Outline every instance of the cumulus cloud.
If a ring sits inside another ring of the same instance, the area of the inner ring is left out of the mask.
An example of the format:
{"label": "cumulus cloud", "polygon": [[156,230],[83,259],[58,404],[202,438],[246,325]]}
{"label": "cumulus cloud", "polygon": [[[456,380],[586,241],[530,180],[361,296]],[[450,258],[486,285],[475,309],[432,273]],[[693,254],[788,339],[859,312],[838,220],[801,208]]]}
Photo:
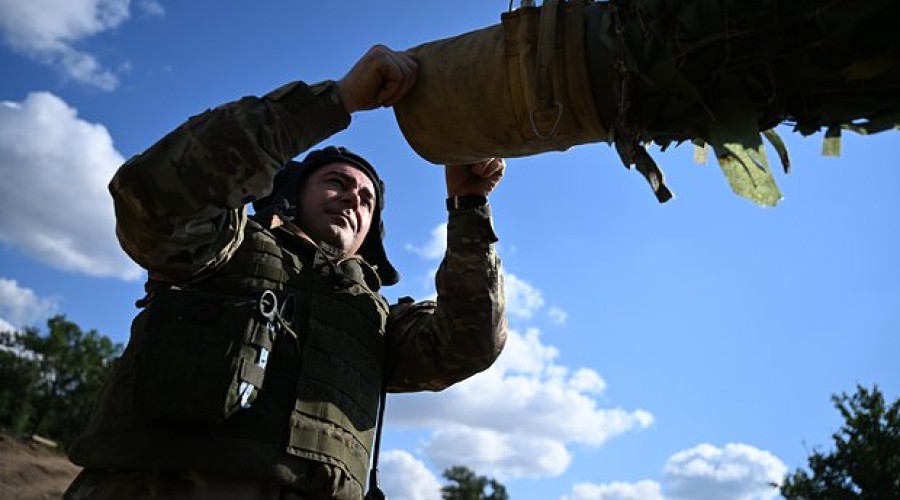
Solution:
{"label": "cumulus cloud", "polygon": [[511,330],[504,350],[492,371],[504,373],[515,373],[540,377],[542,373],[554,366],[555,360],[559,355],[558,349],[552,346],[543,344],[540,338],[540,331],[534,327],[520,334],[517,330]]}
{"label": "cumulus cloud", "polygon": [[660,483],[649,480],[644,480],[634,483],[616,482],[604,484],[580,483],[574,485],[570,494],[562,496],[561,500],[663,500]]}
{"label": "cumulus cloud", "polygon": [[10,323],[5,320],[1,318],[0,319],[0,332],[8,332],[15,331],[19,330],[19,329]]}
{"label": "cumulus cloud", "polygon": [[[596,398],[605,390],[606,383],[596,371],[585,368],[571,369],[560,364],[558,349],[541,341],[539,329],[534,328],[510,329],[507,343],[498,361],[488,370],[438,394],[428,393],[392,396],[388,423],[392,426],[423,429],[430,433],[419,450],[430,464],[442,470],[461,463],[484,474],[499,478],[532,478],[557,476],[565,472],[573,460],[573,445],[599,446],[614,436],[653,425],[653,416],[643,409],[603,408]],[[546,304],[540,289],[515,274],[504,272],[507,314],[521,324],[536,317]],[[437,259],[445,254],[447,226],[443,224],[432,230],[430,239],[422,245],[406,245],[408,250],[428,259]],[[566,313],[558,307],[551,307],[545,313],[552,323],[560,324],[566,321]]]}
{"label": "cumulus cloud", "polygon": [[163,6],[157,1],[153,0],[141,0],[137,2],[137,6],[141,11],[147,15],[154,17],[165,17],[165,10]]}
{"label": "cumulus cloud", "polygon": [[557,324],[565,324],[567,320],[568,316],[567,312],[560,308],[556,306],[551,306],[546,313],[552,323]]}
{"label": "cumulus cloud", "polygon": [[544,300],[540,291],[531,284],[511,273],[505,273],[505,287],[507,303],[507,313],[514,318],[523,319],[529,319],[533,317],[536,312],[544,306]]}
{"label": "cumulus cloud", "polygon": [[129,0],[39,0],[17,1],[8,0],[0,2],[0,29],[5,43],[13,51],[55,68],[74,80],[105,90],[113,90],[118,84],[117,76],[110,70],[103,67],[92,54],[78,50],[74,45],[80,40],[117,27],[129,18]]}
{"label": "cumulus cloud", "polygon": [[721,448],[708,444],[701,444],[693,448],[677,452],[666,461],[662,481],[645,480],[634,483],[624,483],[618,482],[602,484],[582,483],[576,484],[569,495],[563,496],[560,500],[644,500],[769,500],[778,497],[778,490],[770,484],[780,482],[787,471],[785,464],[771,453],[743,443],[730,443]]}
{"label": "cumulus cloud", "polygon": [[422,245],[416,245],[409,243],[404,247],[409,251],[418,255],[426,259],[433,260],[440,259],[444,255],[446,248],[447,228],[447,224],[443,223],[432,230],[429,240]]}
{"label": "cumulus cloud", "polygon": [[709,444],[701,444],[693,448],[674,454],[667,462],[664,469],[666,489],[673,498],[687,499],[724,500],[759,500],[776,498],[777,492],[769,483],[780,483],[787,471],[785,464],[771,453],[743,443],[728,443],[722,449]]}
{"label": "cumulus cloud", "polygon": [[35,260],[62,270],[96,276],[112,276],[128,279],[138,278],[142,272],[121,251],[115,237],[113,208],[106,186],[114,171],[123,161],[105,127],[83,120],[77,116],[77,111],[55,95],[45,92],[30,93],[22,102],[0,101],[0,175],[4,180],[0,185],[0,242],[18,249]]}
{"label": "cumulus cloud", "polygon": [[0,331],[18,330],[26,326],[31,326],[54,313],[57,308],[56,300],[38,297],[33,290],[21,286],[14,280],[0,278]]}
{"label": "cumulus cloud", "polygon": [[443,469],[462,463],[478,471],[487,471],[498,478],[556,476],[562,474],[570,465],[572,458],[563,441],[549,437],[526,435],[493,429],[450,425],[437,430],[424,446],[423,451],[431,461]]}
{"label": "cumulus cloud", "polygon": [[492,368],[438,394],[429,393],[391,396],[389,424],[399,426],[434,429],[421,448],[429,461],[442,469],[462,462],[482,473],[501,478],[556,476],[563,473],[572,461],[571,444],[598,446],[613,436],[650,426],[654,419],[648,411],[601,407],[595,398],[606,386],[599,374],[587,368],[572,370],[557,363],[558,349],[542,343],[538,329],[530,329],[522,333],[511,329],[505,350]]}
{"label": "cumulus cloud", "polygon": [[400,450],[391,450],[386,452],[380,457],[379,468],[380,472],[379,476],[380,486],[388,498],[392,500],[441,500],[441,484],[422,462],[406,451]]}

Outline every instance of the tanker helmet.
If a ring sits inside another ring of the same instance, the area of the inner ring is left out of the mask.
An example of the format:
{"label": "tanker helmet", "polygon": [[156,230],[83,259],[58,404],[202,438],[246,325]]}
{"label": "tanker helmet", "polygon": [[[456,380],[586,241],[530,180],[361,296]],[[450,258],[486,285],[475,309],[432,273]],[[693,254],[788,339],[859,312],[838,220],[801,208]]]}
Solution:
{"label": "tanker helmet", "polygon": [[385,231],[381,214],[383,210],[385,189],[383,181],[379,177],[372,164],[361,156],[344,147],[330,146],[308,153],[301,162],[291,161],[274,177],[272,193],[253,202],[256,217],[268,220],[274,215],[286,220],[298,220],[300,204],[298,198],[302,187],[312,173],[323,166],[338,162],[345,162],[359,169],[369,177],[376,191],[376,207],[372,215],[372,221],[368,233],[365,237],[358,253],[365,261],[374,267],[383,285],[393,285],[399,281],[399,274],[387,258],[383,243]]}

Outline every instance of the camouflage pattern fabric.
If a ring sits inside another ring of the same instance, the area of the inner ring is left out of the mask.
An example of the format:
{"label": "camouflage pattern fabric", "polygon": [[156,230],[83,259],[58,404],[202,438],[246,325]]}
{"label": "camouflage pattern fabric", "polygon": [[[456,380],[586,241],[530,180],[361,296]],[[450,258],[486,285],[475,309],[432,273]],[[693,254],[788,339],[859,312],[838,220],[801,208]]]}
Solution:
{"label": "camouflage pattern fabric", "polygon": [[393,393],[427,390],[435,391],[440,390],[489,366],[499,354],[506,337],[505,302],[499,256],[494,251],[492,244],[496,239],[490,224],[490,207],[485,206],[450,212],[448,224],[448,248],[436,275],[437,301],[424,301],[417,303],[407,300],[392,307],[388,327],[389,355],[388,390]]}

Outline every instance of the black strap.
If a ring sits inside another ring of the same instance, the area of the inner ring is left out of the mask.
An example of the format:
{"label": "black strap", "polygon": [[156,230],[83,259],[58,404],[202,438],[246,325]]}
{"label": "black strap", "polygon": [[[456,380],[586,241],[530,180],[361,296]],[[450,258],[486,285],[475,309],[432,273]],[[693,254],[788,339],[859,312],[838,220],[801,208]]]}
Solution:
{"label": "black strap", "polygon": [[447,210],[457,210],[481,207],[487,205],[488,200],[486,195],[468,194],[466,195],[451,196],[446,199],[446,206]]}
{"label": "black strap", "polygon": [[373,463],[370,472],[368,490],[363,500],[385,500],[386,496],[379,488],[377,479],[379,455],[386,402],[386,384],[383,383],[380,394],[378,414],[376,425],[376,431],[373,455]]}

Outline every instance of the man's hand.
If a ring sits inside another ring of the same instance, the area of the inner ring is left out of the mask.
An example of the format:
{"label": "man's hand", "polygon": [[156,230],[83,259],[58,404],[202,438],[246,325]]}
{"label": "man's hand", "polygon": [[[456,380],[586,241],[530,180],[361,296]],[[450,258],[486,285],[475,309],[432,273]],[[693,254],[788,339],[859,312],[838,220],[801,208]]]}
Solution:
{"label": "man's hand", "polygon": [[345,107],[349,113],[361,110],[370,110],[375,108],[392,106],[402,98],[414,85],[418,70],[418,61],[415,55],[409,52],[400,52],[394,51],[383,45],[375,45],[364,55],[338,83],[341,97]]}
{"label": "man's hand", "polygon": [[478,163],[463,165],[446,165],[445,174],[448,196],[458,196],[472,194],[486,196],[493,191],[504,175],[506,164],[503,158],[492,158]]}

